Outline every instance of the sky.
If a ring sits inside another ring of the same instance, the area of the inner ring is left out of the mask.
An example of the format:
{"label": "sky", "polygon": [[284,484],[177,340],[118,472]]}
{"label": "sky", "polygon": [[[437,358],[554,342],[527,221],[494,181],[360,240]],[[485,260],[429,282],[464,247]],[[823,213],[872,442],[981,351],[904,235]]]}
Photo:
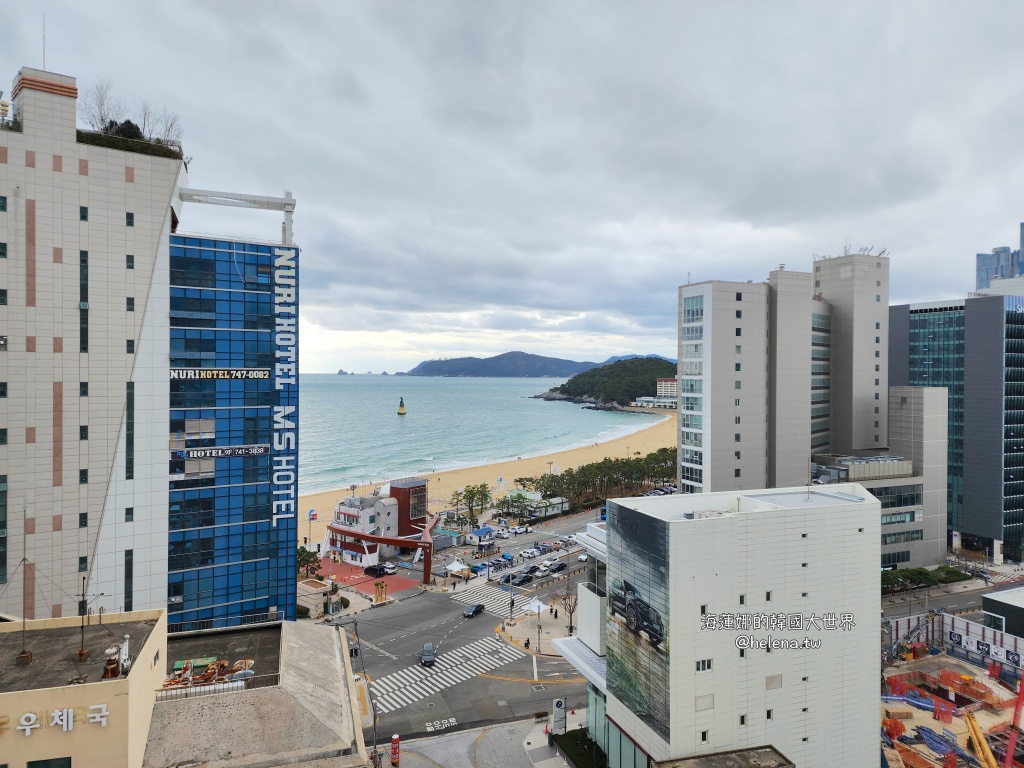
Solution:
{"label": "sky", "polygon": [[[974,255],[1001,246],[1019,247],[1024,193],[1023,5],[1014,3],[906,2],[509,2],[270,2],[259,0],[40,2],[1,4],[0,89],[8,90],[21,66],[43,67],[44,14],[46,69],[76,77],[81,94],[105,79],[129,110],[143,100],[180,115],[193,188],[296,197],[295,240],[301,247],[301,372],[399,372],[428,359],[497,355],[511,350],[591,362],[629,353],[676,356],[677,286],[710,279],[763,281],[778,265],[809,272],[815,255],[888,249],[891,303],[960,297],[974,288]],[[280,233],[280,214],[190,204],[178,231],[273,239]]]}

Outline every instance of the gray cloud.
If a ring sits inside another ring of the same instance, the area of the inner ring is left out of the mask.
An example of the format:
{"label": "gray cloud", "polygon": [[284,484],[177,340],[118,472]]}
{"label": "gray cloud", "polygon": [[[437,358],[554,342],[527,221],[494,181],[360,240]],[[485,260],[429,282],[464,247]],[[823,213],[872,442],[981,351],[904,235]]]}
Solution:
{"label": "gray cloud", "polygon": [[[495,354],[513,349],[579,359],[629,352],[675,354],[676,287],[688,279],[764,279],[777,264],[809,270],[812,254],[839,253],[844,244],[886,246],[891,254],[893,301],[955,297],[973,288],[973,254],[1017,242],[1021,193],[1022,56],[1017,40],[1024,12],[1015,6],[865,2],[843,7],[795,2],[760,4],[437,2],[302,3],[182,1],[171,8],[118,0],[100,5],[63,3],[48,18],[48,67],[78,77],[81,88],[109,75],[126,104],[145,99],[181,113],[194,186],[276,194],[287,187],[297,196],[296,234],[303,248],[303,317],[322,334],[303,356],[304,370],[402,370],[429,356]],[[36,10],[10,7],[0,34],[0,80],[40,61]],[[186,209],[186,230],[275,238],[280,222],[266,215],[197,206]]]}

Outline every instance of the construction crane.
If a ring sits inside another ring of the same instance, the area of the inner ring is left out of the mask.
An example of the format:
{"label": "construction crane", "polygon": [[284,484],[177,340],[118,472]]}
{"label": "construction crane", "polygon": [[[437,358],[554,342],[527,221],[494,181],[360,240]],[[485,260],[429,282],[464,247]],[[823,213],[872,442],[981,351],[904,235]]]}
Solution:
{"label": "construction crane", "polygon": [[1006,745],[1006,751],[1003,762],[1003,768],[1012,768],[1015,754],[1016,746],[1020,732],[1020,721],[1022,709],[1022,705],[1024,705],[1024,684],[1019,684],[1018,696],[1011,727]]}
{"label": "construction crane", "polygon": [[[974,745],[975,752],[983,768],[1001,768],[987,742],[984,732],[976,720],[973,713],[967,712],[964,716],[970,737]],[[1012,755],[1012,751],[1008,751],[1008,755]]]}

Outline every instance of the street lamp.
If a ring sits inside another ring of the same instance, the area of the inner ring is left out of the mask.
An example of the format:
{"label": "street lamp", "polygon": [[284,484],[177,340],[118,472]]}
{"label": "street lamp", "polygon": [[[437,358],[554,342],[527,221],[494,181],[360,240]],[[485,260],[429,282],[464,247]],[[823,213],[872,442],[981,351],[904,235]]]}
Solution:
{"label": "street lamp", "polygon": [[552,469],[553,461],[547,461],[547,464],[549,469],[548,474],[552,474]]}

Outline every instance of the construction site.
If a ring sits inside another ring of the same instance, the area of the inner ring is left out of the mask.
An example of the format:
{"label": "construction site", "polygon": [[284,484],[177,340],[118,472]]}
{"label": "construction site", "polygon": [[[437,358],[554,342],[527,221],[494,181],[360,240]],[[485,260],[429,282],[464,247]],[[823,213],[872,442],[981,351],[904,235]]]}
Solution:
{"label": "construction site", "polygon": [[985,768],[1024,768],[1024,739],[1019,738],[1023,699],[1020,688],[1020,652],[1024,650],[1024,639],[999,632],[977,621],[982,615],[955,616],[934,612],[892,622],[890,636],[895,639],[883,646],[882,661],[881,732],[883,768],[956,768],[964,765]]}

